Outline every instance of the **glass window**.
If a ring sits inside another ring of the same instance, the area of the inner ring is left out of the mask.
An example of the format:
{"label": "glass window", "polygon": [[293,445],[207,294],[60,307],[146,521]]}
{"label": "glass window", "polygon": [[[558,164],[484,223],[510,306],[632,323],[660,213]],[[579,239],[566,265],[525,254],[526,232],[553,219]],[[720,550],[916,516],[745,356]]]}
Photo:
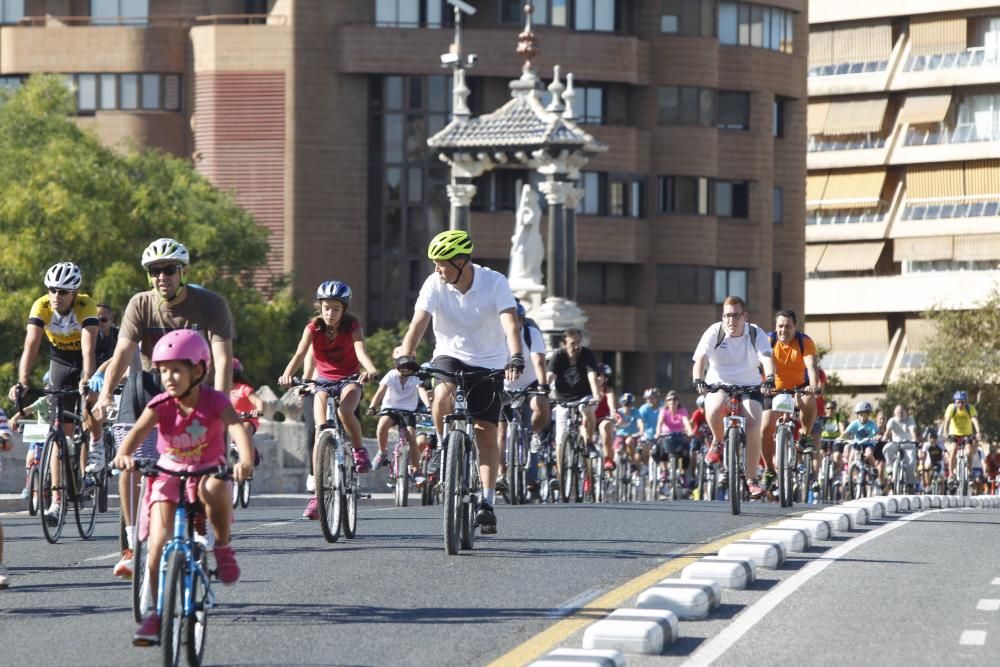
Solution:
{"label": "glass window", "polygon": [[786,100],[779,97],[775,97],[772,108],[772,135],[777,138],[784,137],[785,109]]}
{"label": "glass window", "polygon": [[396,0],[375,0],[376,26],[385,27],[390,27],[395,25],[396,21]]}
{"label": "glass window", "polygon": [[732,217],[732,183],[725,181],[717,181],[715,184],[715,207],[714,211],[717,216],[724,217]]}
{"label": "glass window", "polygon": [[763,22],[764,16],[763,7],[758,5],[750,5],[750,45],[756,47],[764,47],[763,32]]}
{"label": "glass window", "polygon": [[566,26],[568,23],[568,17],[567,0],[550,0],[551,10],[550,25],[557,26]]}
{"label": "glass window", "polygon": [[132,25],[141,26],[147,24],[149,15],[148,0],[91,0],[91,24],[96,25]]}
{"label": "glass window", "polygon": [[675,86],[661,86],[658,90],[658,115],[659,123],[665,125],[670,125],[680,123],[680,98],[679,87]]}
{"label": "glass window", "polygon": [[578,206],[578,213],[589,215],[598,215],[600,212],[600,176],[598,172],[583,172],[581,177],[582,185],[585,191],[583,199]]}
{"label": "glass window", "polygon": [[694,87],[685,86],[680,88],[680,123],[686,125],[697,125],[700,119],[699,106],[699,101],[700,93],[699,89]]}
{"label": "glass window", "polygon": [[580,303],[589,304],[600,304],[604,302],[603,285],[604,280],[603,273],[603,265],[598,263],[586,262],[579,262],[577,269],[577,297]]}
{"label": "glass window", "polygon": [[444,0],[426,0],[426,20],[425,25],[428,27],[440,27],[442,24],[443,11],[442,2]]}
{"label": "glass window", "polygon": [[398,5],[398,15],[397,19],[399,27],[417,27],[420,22],[420,4],[419,0],[397,0]]}
{"label": "glass window", "polygon": [[738,37],[738,43],[742,46],[750,46],[750,5],[742,2],[738,7],[739,16]]}
{"label": "glass window", "polygon": [[136,109],[138,106],[138,75],[134,74],[123,74],[120,76],[121,94],[121,109]]}
{"label": "glass window", "polygon": [[123,17],[122,24],[129,25],[147,25],[149,14],[148,0],[120,0],[119,8],[119,16]]}
{"label": "glass window", "polygon": [[782,46],[784,34],[785,16],[785,12],[772,8],[770,12],[770,23],[771,27],[769,33],[769,41],[766,45],[769,49],[778,51],[782,50]]}
{"label": "glass window", "polygon": [[718,91],[718,116],[717,127],[724,129],[731,129],[744,130],[749,129],[750,101],[749,93],[737,91]]}
{"label": "glass window", "polygon": [[141,99],[143,109],[151,110],[160,108],[160,76],[157,74],[142,74],[142,82]]}
{"label": "glass window", "polygon": [[179,111],[181,107],[180,77],[179,75],[165,75],[164,108],[171,111]]}
{"label": "glass window", "polygon": [[384,161],[387,163],[399,163],[403,161],[404,129],[403,115],[394,113],[384,115]]}
{"label": "glass window", "polygon": [[639,218],[643,217],[643,209],[644,193],[643,182],[640,180],[634,180],[631,184],[631,193],[629,199],[630,210],[629,215],[634,218]]}
{"label": "glass window", "polygon": [[793,28],[794,16],[792,12],[786,11],[785,14],[785,30],[782,45],[782,51],[789,54],[793,53]]}
{"label": "glass window", "polygon": [[385,108],[388,110],[397,110],[403,108],[403,77],[399,76],[389,76],[385,78]]}
{"label": "glass window", "polygon": [[783,188],[779,186],[773,187],[772,200],[772,222],[775,224],[783,224]]}
{"label": "glass window", "polygon": [[626,213],[626,183],[619,181],[611,181],[609,185],[608,206],[608,215],[615,216],[624,216]]}
{"label": "glass window", "polygon": [[730,295],[738,296],[748,302],[747,291],[747,272],[744,270],[729,270],[728,275],[729,291]]}
{"label": "glass window", "polygon": [[718,34],[720,43],[726,45],[734,45],[738,44],[738,5],[734,2],[720,2],[719,9]]}
{"label": "glass window", "polygon": [[615,0],[594,0],[595,4],[594,9],[594,29],[598,31],[604,31],[611,32],[615,30]]}
{"label": "glass window", "polygon": [[595,0],[578,0],[575,4],[575,12],[574,29],[582,31],[590,31],[594,29],[594,4]]}
{"label": "glass window", "polygon": [[661,33],[679,33],[681,17],[681,8],[682,0],[662,0],[660,27]]}
{"label": "glass window", "polygon": [[24,16],[24,0],[0,0],[0,23],[5,24],[14,24],[21,20]]}
{"label": "glass window", "polygon": [[407,200],[411,203],[421,203],[423,200],[423,170],[419,167],[411,167],[408,169]]}
{"label": "glass window", "polygon": [[117,76],[114,74],[102,74],[100,77],[100,109],[105,110],[115,109],[117,106]]}
{"label": "glass window", "polygon": [[712,126],[715,121],[715,91],[707,88],[701,88],[699,91],[699,98],[698,103],[699,111],[698,124],[702,126],[708,127]]}
{"label": "glass window", "polygon": [[601,124],[604,122],[603,100],[604,92],[602,88],[598,87],[586,87],[583,91],[582,97],[578,92],[577,100],[583,98],[584,102],[583,114],[578,113],[584,123]]}
{"label": "glass window", "polygon": [[626,265],[619,263],[610,263],[604,265],[605,270],[604,275],[604,303],[608,304],[625,305],[628,301],[628,291],[626,285]]}
{"label": "glass window", "polygon": [[76,84],[77,86],[78,112],[92,112],[96,109],[97,103],[97,77],[93,74],[82,74],[77,76]]}

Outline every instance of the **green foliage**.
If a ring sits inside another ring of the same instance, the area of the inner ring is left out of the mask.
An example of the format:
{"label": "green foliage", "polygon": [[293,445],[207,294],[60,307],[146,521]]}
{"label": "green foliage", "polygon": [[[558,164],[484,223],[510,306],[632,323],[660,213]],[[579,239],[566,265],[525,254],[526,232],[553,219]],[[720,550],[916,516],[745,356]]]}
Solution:
{"label": "green foliage", "polygon": [[[95,136],[78,128],[68,116],[73,113],[73,96],[59,77],[34,75],[14,94],[0,100],[0,236],[5,240],[0,246],[0,346],[0,388],[11,384],[23,342],[24,325],[31,302],[45,292],[42,279],[47,267],[61,260],[79,263],[84,275],[84,291],[112,305],[120,314],[132,294],[150,287],[139,262],[143,248],[154,239],[167,236],[180,239],[193,254],[189,280],[227,296],[237,324],[236,352],[246,360],[249,378],[268,381],[277,376],[290,355],[300,331],[287,323],[306,320],[306,307],[285,296],[269,302],[252,286],[253,272],[264,265],[268,246],[265,230],[226,193],[220,192],[186,162],[155,150],[117,152],[103,146]],[[35,376],[40,377],[44,363],[37,363]]]}
{"label": "green foliage", "polygon": [[923,316],[934,321],[938,332],[927,344],[924,366],[905,375],[887,388],[886,407],[890,410],[898,403],[909,406],[917,422],[921,427],[941,420],[954,392],[960,389],[967,391],[971,402],[977,409],[981,426],[987,434],[996,434],[1000,423],[1000,379],[996,369],[1000,367],[1000,344],[996,335],[1000,328],[1000,292],[995,288],[977,308],[970,310],[947,310],[935,307]]}
{"label": "green foliage", "polygon": [[[408,327],[408,322],[401,321],[395,327],[378,330],[365,336],[366,350],[379,372],[381,377],[394,367],[392,356],[392,352],[402,341]],[[426,339],[417,346],[417,360],[422,363],[430,360],[431,346]],[[378,387],[377,383],[370,383],[364,387],[364,398],[361,404],[362,412],[369,406],[370,402]],[[363,431],[367,434],[374,435],[377,418],[363,415],[362,423]]]}

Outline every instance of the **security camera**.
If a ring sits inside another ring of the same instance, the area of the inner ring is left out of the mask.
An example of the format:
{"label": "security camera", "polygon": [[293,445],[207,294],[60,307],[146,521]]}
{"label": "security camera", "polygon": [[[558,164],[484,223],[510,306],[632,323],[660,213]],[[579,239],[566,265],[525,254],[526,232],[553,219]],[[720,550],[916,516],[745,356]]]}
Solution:
{"label": "security camera", "polygon": [[464,13],[471,16],[477,12],[476,8],[469,4],[461,0],[447,0],[448,4],[449,4],[457,8]]}
{"label": "security camera", "polygon": [[478,54],[467,54],[467,66],[471,68],[475,66],[478,62]]}
{"label": "security camera", "polygon": [[452,52],[448,52],[440,55],[440,59],[442,66],[448,67],[458,63],[459,62],[459,58],[458,54]]}

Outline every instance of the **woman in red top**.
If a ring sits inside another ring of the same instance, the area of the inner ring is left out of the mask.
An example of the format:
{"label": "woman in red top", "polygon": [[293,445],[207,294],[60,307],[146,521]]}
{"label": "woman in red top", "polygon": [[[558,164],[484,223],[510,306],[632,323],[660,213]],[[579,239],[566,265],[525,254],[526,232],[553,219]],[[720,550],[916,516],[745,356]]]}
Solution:
{"label": "woman in red top", "polygon": [[[377,376],[377,369],[366,351],[362,327],[358,318],[346,312],[353,292],[347,284],[339,281],[326,281],[317,288],[316,297],[319,314],[307,324],[295,354],[279,379],[279,384],[286,387],[291,385],[293,375],[301,366],[311,346],[315,361],[317,385],[313,403],[317,435],[325,427],[327,399],[331,392],[339,392],[340,400],[338,415],[352,443],[354,460],[359,474],[370,471],[371,465],[362,441],[361,425],[356,413],[362,394],[361,384]],[[307,506],[304,516],[318,518],[315,495]],[[349,380],[360,372],[358,380]],[[319,449],[314,447],[314,458]]]}
{"label": "woman in red top", "polygon": [[604,468],[609,471],[615,469],[613,450],[614,432],[615,426],[613,416],[616,412],[617,401],[614,389],[611,385],[612,368],[606,364],[598,364],[598,371],[596,375],[597,387],[602,397],[595,410],[595,417],[597,424],[597,431],[600,437],[604,452]]}

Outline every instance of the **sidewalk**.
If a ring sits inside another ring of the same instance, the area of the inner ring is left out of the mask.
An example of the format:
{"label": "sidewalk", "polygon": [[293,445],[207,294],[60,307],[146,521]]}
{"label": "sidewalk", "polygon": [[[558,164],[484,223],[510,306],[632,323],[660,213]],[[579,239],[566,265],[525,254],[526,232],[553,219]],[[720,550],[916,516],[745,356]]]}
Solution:
{"label": "sidewalk", "polygon": [[[252,494],[249,509],[264,507],[304,507],[311,495],[304,493],[300,494]],[[0,494],[0,514],[6,513],[27,511],[27,501],[21,499],[19,494]],[[391,500],[393,495],[389,493],[373,493],[371,501]],[[109,510],[117,510],[120,498],[116,495],[111,495],[108,502]]]}

